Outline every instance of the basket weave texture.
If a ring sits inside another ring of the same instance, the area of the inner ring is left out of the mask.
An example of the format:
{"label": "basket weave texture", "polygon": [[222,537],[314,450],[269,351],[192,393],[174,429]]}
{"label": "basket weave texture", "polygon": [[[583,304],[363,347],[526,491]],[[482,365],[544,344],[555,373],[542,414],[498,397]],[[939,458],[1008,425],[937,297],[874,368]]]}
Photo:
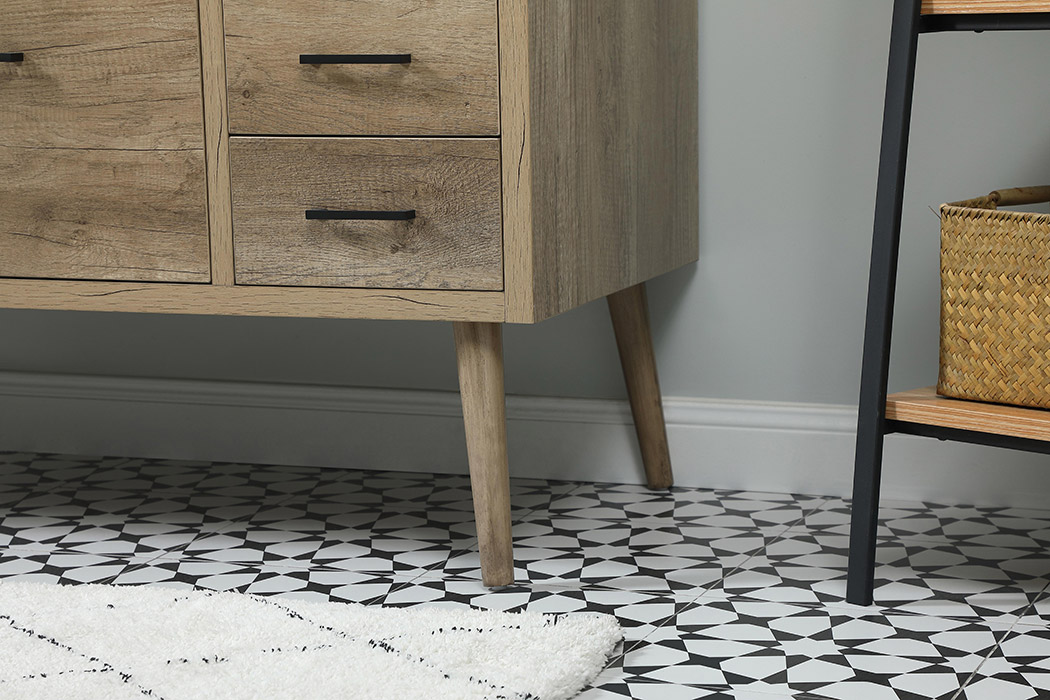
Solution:
{"label": "basket weave texture", "polygon": [[1050,199],[1050,187],[998,191],[988,196],[941,207],[941,277],[942,293],[938,393],[948,397],[1050,409],[1050,215],[1000,210],[998,205],[1034,203]]}

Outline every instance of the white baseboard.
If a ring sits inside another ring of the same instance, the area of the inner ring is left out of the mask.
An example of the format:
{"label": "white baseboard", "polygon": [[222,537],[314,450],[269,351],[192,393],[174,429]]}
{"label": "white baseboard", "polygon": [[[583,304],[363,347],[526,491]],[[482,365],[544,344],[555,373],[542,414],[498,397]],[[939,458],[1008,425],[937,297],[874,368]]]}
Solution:
{"label": "white baseboard", "polygon": [[[467,471],[459,397],[456,393],[225,382],[54,375],[0,372],[0,450],[10,450],[446,472]],[[851,487],[856,410],[848,406],[672,398],[664,402],[676,478],[679,485],[847,496]],[[642,471],[627,405],[622,401],[508,396],[508,429],[512,475],[585,481],[642,482]],[[901,436],[887,438],[883,498],[1043,508],[1050,499],[1050,457]]]}

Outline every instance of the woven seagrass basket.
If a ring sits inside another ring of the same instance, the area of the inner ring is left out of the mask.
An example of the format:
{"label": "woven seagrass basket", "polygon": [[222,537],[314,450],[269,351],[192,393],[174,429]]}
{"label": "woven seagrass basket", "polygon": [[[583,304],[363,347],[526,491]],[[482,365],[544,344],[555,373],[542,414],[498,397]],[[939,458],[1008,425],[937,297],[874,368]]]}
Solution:
{"label": "woven seagrass basket", "polygon": [[938,394],[949,397],[1050,409],[1050,214],[1003,211],[997,207],[1050,202],[1050,186],[997,191],[977,199],[941,206],[941,273],[942,295]]}

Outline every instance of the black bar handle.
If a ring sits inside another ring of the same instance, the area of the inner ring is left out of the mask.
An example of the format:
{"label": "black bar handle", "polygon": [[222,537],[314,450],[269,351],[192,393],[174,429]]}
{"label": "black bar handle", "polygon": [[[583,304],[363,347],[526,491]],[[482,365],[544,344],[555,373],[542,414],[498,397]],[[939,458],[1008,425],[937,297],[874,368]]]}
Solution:
{"label": "black bar handle", "polygon": [[307,220],[360,220],[383,221],[404,221],[416,219],[416,210],[388,211],[337,210],[313,209],[315,210],[306,210],[305,215]]}
{"label": "black bar handle", "polygon": [[0,62],[18,63],[24,61],[24,53],[19,52],[15,53],[0,53]]}
{"label": "black bar handle", "polygon": [[302,65],[365,64],[410,64],[412,59],[411,54],[302,54],[299,58]]}

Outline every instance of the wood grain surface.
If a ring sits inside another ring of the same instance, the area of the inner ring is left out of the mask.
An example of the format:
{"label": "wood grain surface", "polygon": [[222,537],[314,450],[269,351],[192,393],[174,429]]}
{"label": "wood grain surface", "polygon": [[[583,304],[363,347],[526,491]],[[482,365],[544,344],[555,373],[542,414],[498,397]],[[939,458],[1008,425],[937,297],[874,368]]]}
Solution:
{"label": "wood grain surface", "polygon": [[644,283],[610,295],[607,299],[624,375],[648,485],[651,489],[667,489],[673,485],[673,474],[649,318],[646,288]]}
{"label": "wood grain surface", "polygon": [[923,0],[922,7],[923,14],[971,14],[994,13],[1019,13],[1050,12],[1050,0]]}
{"label": "wood grain surface", "polygon": [[698,111],[697,2],[688,0],[500,0],[503,159],[508,321],[534,322],[636,284],[698,259]]}
{"label": "wood grain surface", "polygon": [[888,396],[886,418],[892,420],[1040,440],[1050,440],[1050,411],[945,398],[937,395],[934,387],[896,393]]}
{"label": "wood grain surface", "polygon": [[31,147],[93,149],[203,149],[201,81],[197,3],[193,0],[42,0],[38,2],[0,0],[0,51],[25,53],[23,63],[0,63],[0,143]]}
{"label": "wood grain surface", "polygon": [[314,318],[501,322],[504,315],[504,295],[500,292],[462,292],[253,287],[243,287],[212,285],[43,280],[0,280],[0,308],[74,310],[81,311]]}
{"label": "wood grain surface", "polygon": [[[327,138],[310,139],[234,137],[231,144],[236,270],[237,284],[491,291],[502,289],[499,147],[496,139],[361,139]],[[410,221],[307,221],[304,211],[312,209],[386,211],[415,210],[418,217]]]}
{"label": "wood grain surface", "polygon": [[0,276],[146,281],[208,282],[209,253],[204,184],[204,163],[201,151],[161,151],[146,153],[137,151],[19,148],[0,144],[0,173],[17,164],[18,177],[6,181],[0,189]]}
{"label": "wood grain surface", "polygon": [[[499,129],[496,0],[320,0],[225,0],[231,132],[235,134],[334,135],[496,135]],[[410,65],[299,65],[299,54],[412,54]]]}
{"label": "wood grain surface", "polygon": [[197,4],[192,0],[84,0],[73,3],[51,0],[29,3],[1,0],[0,51],[24,52],[22,63],[0,63],[0,241],[1,276],[208,282],[209,276],[200,61]]}
{"label": "wood grain surface", "polygon": [[511,585],[514,579],[514,566],[512,549],[511,506],[508,462],[502,340],[502,325],[491,323],[453,323],[467,444],[470,476],[478,538],[483,584],[490,587]]}
{"label": "wood grain surface", "polygon": [[228,115],[222,0],[199,0],[205,131],[205,149],[206,153],[212,284],[234,285],[233,237],[232,232],[232,206],[230,188]]}

